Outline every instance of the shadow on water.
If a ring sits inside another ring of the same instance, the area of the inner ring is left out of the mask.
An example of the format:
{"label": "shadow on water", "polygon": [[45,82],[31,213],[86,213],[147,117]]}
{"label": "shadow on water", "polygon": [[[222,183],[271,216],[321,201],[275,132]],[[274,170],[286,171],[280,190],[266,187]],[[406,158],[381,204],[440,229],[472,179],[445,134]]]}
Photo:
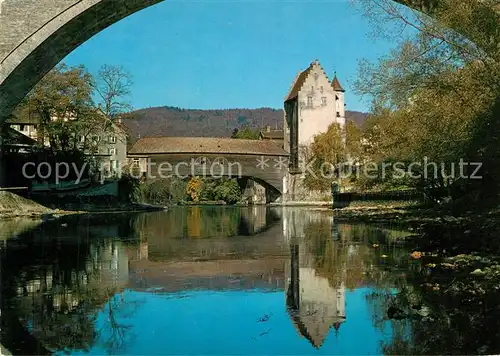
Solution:
{"label": "shadow on water", "polygon": [[0,235],[0,239],[6,239],[18,236],[33,229],[42,224],[42,220],[38,220],[23,218],[16,218],[12,219],[0,219],[0,229],[1,233]]}
{"label": "shadow on water", "polygon": [[[15,354],[77,353],[178,354],[207,354],[254,353],[306,354],[315,349],[326,354],[370,354],[395,351],[417,340],[415,332],[422,333],[423,325],[432,322],[446,325],[446,320],[409,281],[413,270],[420,268],[398,244],[404,232],[358,224],[340,224],[335,222],[330,213],[310,210],[262,207],[185,207],[163,212],[117,215],[73,216],[45,223],[9,239],[3,236],[2,255],[2,343]],[[361,334],[365,342],[357,342]]]}

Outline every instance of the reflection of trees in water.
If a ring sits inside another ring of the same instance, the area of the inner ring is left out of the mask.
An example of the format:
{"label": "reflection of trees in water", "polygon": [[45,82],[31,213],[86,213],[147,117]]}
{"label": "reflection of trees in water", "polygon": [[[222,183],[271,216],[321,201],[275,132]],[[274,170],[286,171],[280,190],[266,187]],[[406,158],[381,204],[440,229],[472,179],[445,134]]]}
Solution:
{"label": "reflection of trees in water", "polygon": [[[390,306],[395,306],[403,311],[406,317],[402,320],[390,321],[396,331],[392,340],[385,341],[382,345],[383,354],[395,355],[408,354],[422,355],[437,354],[497,354],[500,349],[500,308],[498,302],[498,295],[486,297],[478,292],[479,288],[469,294],[465,287],[459,291],[459,297],[434,293],[421,287],[421,280],[414,277],[417,275],[416,271],[410,271],[406,288],[401,288],[397,295],[384,304],[383,309],[387,310]],[[456,278],[467,278],[467,276],[461,276]]]}
{"label": "reflection of trees in water", "polygon": [[[413,317],[417,316],[422,320],[423,303],[422,298],[407,283],[406,274],[412,267],[409,263],[408,252],[397,244],[397,240],[402,234],[396,231],[384,230],[364,225],[335,224],[334,220],[325,218],[308,222],[303,228],[304,236],[300,241],[306,247],[308,256],[318,275],[327,278],[332,286],[339,286],[344,285],[348,288],[353,289],[365,285],[370,286],[374,291],[366,296],[373,320],[374,325],[385,334],[389,328],[391,332],[390,343],[382,344],[384,353],[399,354],[410,354],[415,353],[416,349],[409,347],[409,336],[413,330]],[[403,315],[402,320],[389,320],[387,316],[388,309],[392,307]],[[408,314],[412,318],[405,318]]]}
{"label": "reflection of trees in water", "polygon": [[[374,317],[373,324],[381,330],[386,330],[389,324],[391,331],[391,337],[381,343],[382,352],[389,355],[416,354],[457,354],[498,353],[500,336],[498,331],[500,328],[498,299],[490,304],[483,298],[479,297],[475,308],[447,296],[439,298],[440,293],[434,293],[422,287],[422,276],[426,274],[426,268],[421,266],[420,262],[409,263],[409,254],[395,254],[390,264],[392,268],[401,270],[404,265],[404,273],[388,273],[386,278],[373,293],[367,296],[367,301]],[[488,304],[493,307],[488,311],[485,309]]]}
{"label": "reflection of trees in water", "polygon": [[141,214],[134,218],[133,224],[135,231],[146,236],[160,236],[174,238],[197,238],[220,237],[230,237],[240,235],[252,235],[257,233],[268,227],[271,223],[277,221],[279,218],[272,209],[265,207],[244,207],[240,208],[234,207],[206,206],[190,206],[182,208],[172,208],[168,213],[162,212],[157,212]]}
{"label": "reflection of trees in water", "polygon": [[18,236],[26,232],[35,228],[43,222],[41,220],[37,220],[25,218],[20,218],[18,219],[4,219],[0,220],[0,241],[7,240],[11,237]]}
{"label": "reflection of trees in water", "polygon": [[[32,231],[22,237],[22,245],[10,244],[2,257],[2,310],[9,314],[10,321],[21,320],[23,327],[27,327],[32,335],[49,349],[58,350],[69,349],[86,351],[96,337],[94,311],[106,301],[102,286],[110,286],[117,289],[123,281],[126,264],[120,243],[113,240],[95,239],[87,230],[87,239],[81,238],[81,234],[75,233],[76,227],[70,226],[66,228],[56,224],[48,223],[43,229]],[[19,333],[21,329],[12,329],[13,334],[8,335],[9,348],[14,352],[25,353],[28,348],[23,345]]]}
{"label": "reflection of trees in water", "polygon": [[[336,224],[330,214],[314,214],[298,222],[294,219],[289,219],[290,225],[286,230],[300,235],[290,236],[291,248],[291,263],[288,269],[289,281],[286,301],[291,318],[299,333],[307,338],[313,346],[320,348],[332,325],[338,332],[343,321],[350,318],[345,313],[345,288],[354,289],[367,285],[382,288],[394,287],[394,273],[385,265],[385,260],[401,254],[393,246],[388,231],[381,231],[376,228],[367,228],[359,225]],[[374,249],[373,244],[383,246],[379,249]],[[379,315],[382,310],[377,310]]]}
{"label": "reflection of trees in water", "polygon": [[160,212],[148,213],[139,215],[135,218],[133,223],[135,231],[147,236],[160,236],[174,238],[189,238],[212,237],[216,236],[225,237],[236,235],[240,219],[240,210],[233,208],[222,209],[220,208],[191,206],[186,208],[173,208],[168,213]]}
{"label": "reflection of trees in water", "polygon": [[186,225],[189,238],[190,237],[197,238],[201,237],[201,232],[200,234],[201,226],[201,219],[200,208],[198,207],[190,207],[192,208],[188,208],[187,215],[187,223]]}
{"label": "reflection of trees in water", "polygon": [[[387,289],[380,289],[367,296],[367,300],[374,316],[373,325],[383,331],[389,324],[391,332],[391,337],[381,343],[383,353],[388,355],[439,354],[447,353],[454,354],[451,350],[452,345],[456,345],[459,336],[452,329],[447,318],[428,307],[424,302],[422,295],[415,291],[409,284],[398,289],[396,293]],[[448,344],[443,348],[443,341]]]}
{"label": "reflection of trees in water", "polygon": [[109,354],[114,354],[123,353],[125,345],[132,335],[130,335],[130,330],[132,326],[123,320],[132,318],[140,303],[135,301],[133,302],[125,300],[124,292],[117,293],[112,289],[106,289],[106,298],[107,302],[104,306],[103,311],[106,316],[106,320],[100,329],[96,333],[97,337],[102,338],[104,346],[107,350]]}
{"label": "reflection of trees in water", "polygon": [[[407,253],[393,244],[383,245],[389,241],[387,234],[381,230],[360,225],[353,225],[339,224],[334,228],[335,222],[331,219],[324,219],[320,221],[311,221],[304,227],[305,243],[313,259],[318,274],[328,278],[334,286],[339,285],[343,282],[347,288],[354,289],[368,283],[378,285],[382,284],[389,285],[394,281],[387,278],[393,274],[385,268],[394,257],[401,255],[407,257]],[[381,244],[380,248],[376,249],[372,248],[373,243]],[[381,258],[382,254],[388,257]]]}
{"label": "reflection of trees in water", "polygon": [[98,290],[94,288],[86,288],[83,282],[89,275],[82,271],[71,271],[73,278],[68,286],[68,278],[62,278],[50,273],[42,273],[42,276],[31,276],[26,280],[19,282],[18,296],[14,302],[14,307],[18,318],[22,320],[24,325],[28,326],[30,331],[38,340],[51,349],[63,349],[67,348],[87,350],[94,338],[94,319],[88,316],[93,309]]}

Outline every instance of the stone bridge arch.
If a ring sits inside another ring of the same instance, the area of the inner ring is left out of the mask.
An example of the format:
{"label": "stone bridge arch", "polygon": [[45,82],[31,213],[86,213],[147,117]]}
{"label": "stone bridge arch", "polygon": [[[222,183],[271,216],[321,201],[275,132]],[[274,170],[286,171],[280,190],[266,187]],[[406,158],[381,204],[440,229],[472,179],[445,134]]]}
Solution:
{"label": "stone bridge arch", "polygon": [[84,42],[107,27],[136,12],[160,2],[164,0],[0,0],[0,124],[4,121],[22,99],[40,79],[67,55]]}
{"label": "stone bridge arch", "polygon": [[288,153],[273,141],[204,137],[144,137],[139,139],[128,152],[128,159],[139,163],[136,167],[145,178],[151,180],[175,177],[183,179],[195,176],[207,178],[236,178],[243,190],[265,190],[269,201],[274,201],[281,195],[283,188],[283,179],[288,169]]}
{"label": "stone bridge arch", "polygon": [[[163,1],[164,0],[0,0],[0,123],[3,123],[22,99],[44,75],[72,51],[91,37],[109,26],[138,11]],[[400,3],[425,11],[432,8],[439,0],[394,0]]]}

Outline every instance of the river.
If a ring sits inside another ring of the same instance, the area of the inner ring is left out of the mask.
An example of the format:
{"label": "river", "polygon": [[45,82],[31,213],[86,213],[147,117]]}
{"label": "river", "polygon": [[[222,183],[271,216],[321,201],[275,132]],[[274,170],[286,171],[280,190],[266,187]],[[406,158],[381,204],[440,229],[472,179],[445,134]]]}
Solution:
{"label": "river", "polygon": [[[69,216],[25,229],[3,229],[1,235],[2,281],[2,343],[14,354],[219,354],[364,354],[383,354],[409,341],[414,318],[388,317],[388,310],[404,313],[411,309],[421,323],[427,314],[418,294],[412,293],[406,277],[414,262],[398,242],[407,232],[358,224],[337,223],[328,211],[299,208],[249,207],[201,207],[177,207],[163,212]],[[403,291],[413,299],[403,307],[394,308],[398,293]]]}

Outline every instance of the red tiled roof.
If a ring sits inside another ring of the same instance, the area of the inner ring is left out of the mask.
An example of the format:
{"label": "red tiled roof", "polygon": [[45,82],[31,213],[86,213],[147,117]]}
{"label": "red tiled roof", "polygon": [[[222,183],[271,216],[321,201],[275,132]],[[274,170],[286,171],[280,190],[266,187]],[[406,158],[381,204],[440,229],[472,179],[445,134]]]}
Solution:
{"label": "red tiled roof", "polygon": [[333,80],[332,81],[332,86],[335,91],[345,92],[345,91],[341,85],[336,75],[335,75]]}
{"label": "red tiled roof", "polygon": [[313,66],[312,62],[309,67],[305,70],[300,73],[295,82],[288,96],[285,101],[291,100],[296,98],[306,79],[308,75],[311,71]]}
{"label": "red tiled roof", "polygon": [[128,153],[132,155],[156,154],[193,153],[220,154],[240,154],[267,155],[288,156],[288,153],[278,146],[273,141],[263,140],[252,140],[224,138],[190,137],[144,137],[137,141]]}

